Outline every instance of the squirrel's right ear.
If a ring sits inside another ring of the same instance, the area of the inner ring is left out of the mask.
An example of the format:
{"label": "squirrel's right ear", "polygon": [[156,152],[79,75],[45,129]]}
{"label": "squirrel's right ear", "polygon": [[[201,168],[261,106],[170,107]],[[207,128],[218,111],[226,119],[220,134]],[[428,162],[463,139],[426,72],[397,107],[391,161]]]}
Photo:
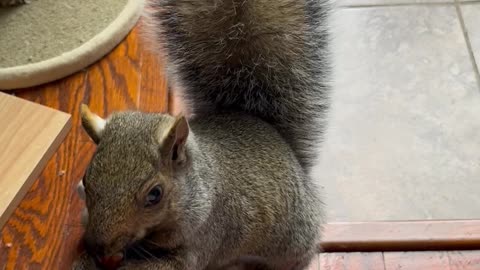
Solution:
{"label": "squirrel's right ear", "polygon": [[101,136],[106,124],[106,120],[91,112],[87,105],[83,104],[81,106],[81,117],[82,125],[85,130],[87,133],[96,144],[100,143]]}
{"label": "squirrel's right ear", "polygon": [[185,147],[189,133],[189,125],[187,120],[184,116],[180,116],[175,119],[175,121],[168,131],[161,132],[165,135],[160,136],[161,150],[162,160],[168,164],[176,165],[180,165],[184,163],[187,159]]}

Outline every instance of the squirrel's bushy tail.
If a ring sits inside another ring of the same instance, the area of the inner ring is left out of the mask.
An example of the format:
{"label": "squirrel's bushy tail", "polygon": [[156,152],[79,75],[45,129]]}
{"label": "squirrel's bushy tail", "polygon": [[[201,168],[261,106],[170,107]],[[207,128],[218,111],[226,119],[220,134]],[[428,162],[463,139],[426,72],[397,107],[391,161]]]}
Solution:
{"label": "squirrel's bushy tail", "polygon": [[164,52],[175,79],[181,85],[183,96],[187,102],[192,113],[198,116],[220,112],[240,111],[260,118],[274,125],[292,147],[304,169],[308,171],[315,156],[315,144],[322,130],[321,117],[328,107],[328,85],[327,81],[329,72],[327,16],[329,12],[328,0],[150,0],[150,21],[155,23],[154,33]]}

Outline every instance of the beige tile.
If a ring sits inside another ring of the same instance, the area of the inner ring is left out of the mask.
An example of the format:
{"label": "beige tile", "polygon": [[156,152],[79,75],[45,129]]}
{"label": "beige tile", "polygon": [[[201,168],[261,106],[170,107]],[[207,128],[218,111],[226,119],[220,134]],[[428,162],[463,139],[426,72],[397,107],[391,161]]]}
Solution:
{"label": "beige tile", "polygon": [[472,50],[475,56],[477,64],[480,64],[480,27],[479,29],[480,23],[480,4],[469,4],[461,6],[462,13],[472,47]]}
{"label": "beige tile", "polygon": [[328,213],[330,221],[346,221],[463,218],[480,218],[480,94],[454,6],[409,6],[405,7],[383,7],[339,10],[334,16],[334,40],[333,44],[335,63],[334,89],[332,96],[331,120],[319,164],[314,171],[314,176],[324,188]]}

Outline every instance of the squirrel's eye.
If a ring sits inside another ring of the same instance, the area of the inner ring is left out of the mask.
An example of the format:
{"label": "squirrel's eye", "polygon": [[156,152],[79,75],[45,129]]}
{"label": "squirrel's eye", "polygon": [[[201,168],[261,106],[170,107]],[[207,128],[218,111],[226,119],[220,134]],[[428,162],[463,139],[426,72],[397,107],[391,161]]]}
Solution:
{"label": "squirrel's eye", "polygon": [[145,205],[145,207],[148,207],[153,206],[157,204],[161,201],[163,193],[161,186],[157,185],[158,186],[154,186],[149,192],[146,198]]}

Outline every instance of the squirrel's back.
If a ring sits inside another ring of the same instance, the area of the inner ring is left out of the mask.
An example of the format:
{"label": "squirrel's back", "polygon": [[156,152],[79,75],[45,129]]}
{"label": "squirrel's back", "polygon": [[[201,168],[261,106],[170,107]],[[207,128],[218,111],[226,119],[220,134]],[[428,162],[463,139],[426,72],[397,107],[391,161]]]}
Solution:
{"label": "squirrel's back", "polygon": [[172,72],[175,84],[179,85],[183,96],[193,114],[198,117],[223,112],[241,112],[258,117],[274,126],[290,145],[303,168],[308,171],[315,156],[315,145],[322,130],[322,116],[328,107],[328,77],[330,69],[328,54],[328,37],[327,22],[329,10],[328,0],[150,0],[151,20],[154,24],[153,33],[162,47]]}

